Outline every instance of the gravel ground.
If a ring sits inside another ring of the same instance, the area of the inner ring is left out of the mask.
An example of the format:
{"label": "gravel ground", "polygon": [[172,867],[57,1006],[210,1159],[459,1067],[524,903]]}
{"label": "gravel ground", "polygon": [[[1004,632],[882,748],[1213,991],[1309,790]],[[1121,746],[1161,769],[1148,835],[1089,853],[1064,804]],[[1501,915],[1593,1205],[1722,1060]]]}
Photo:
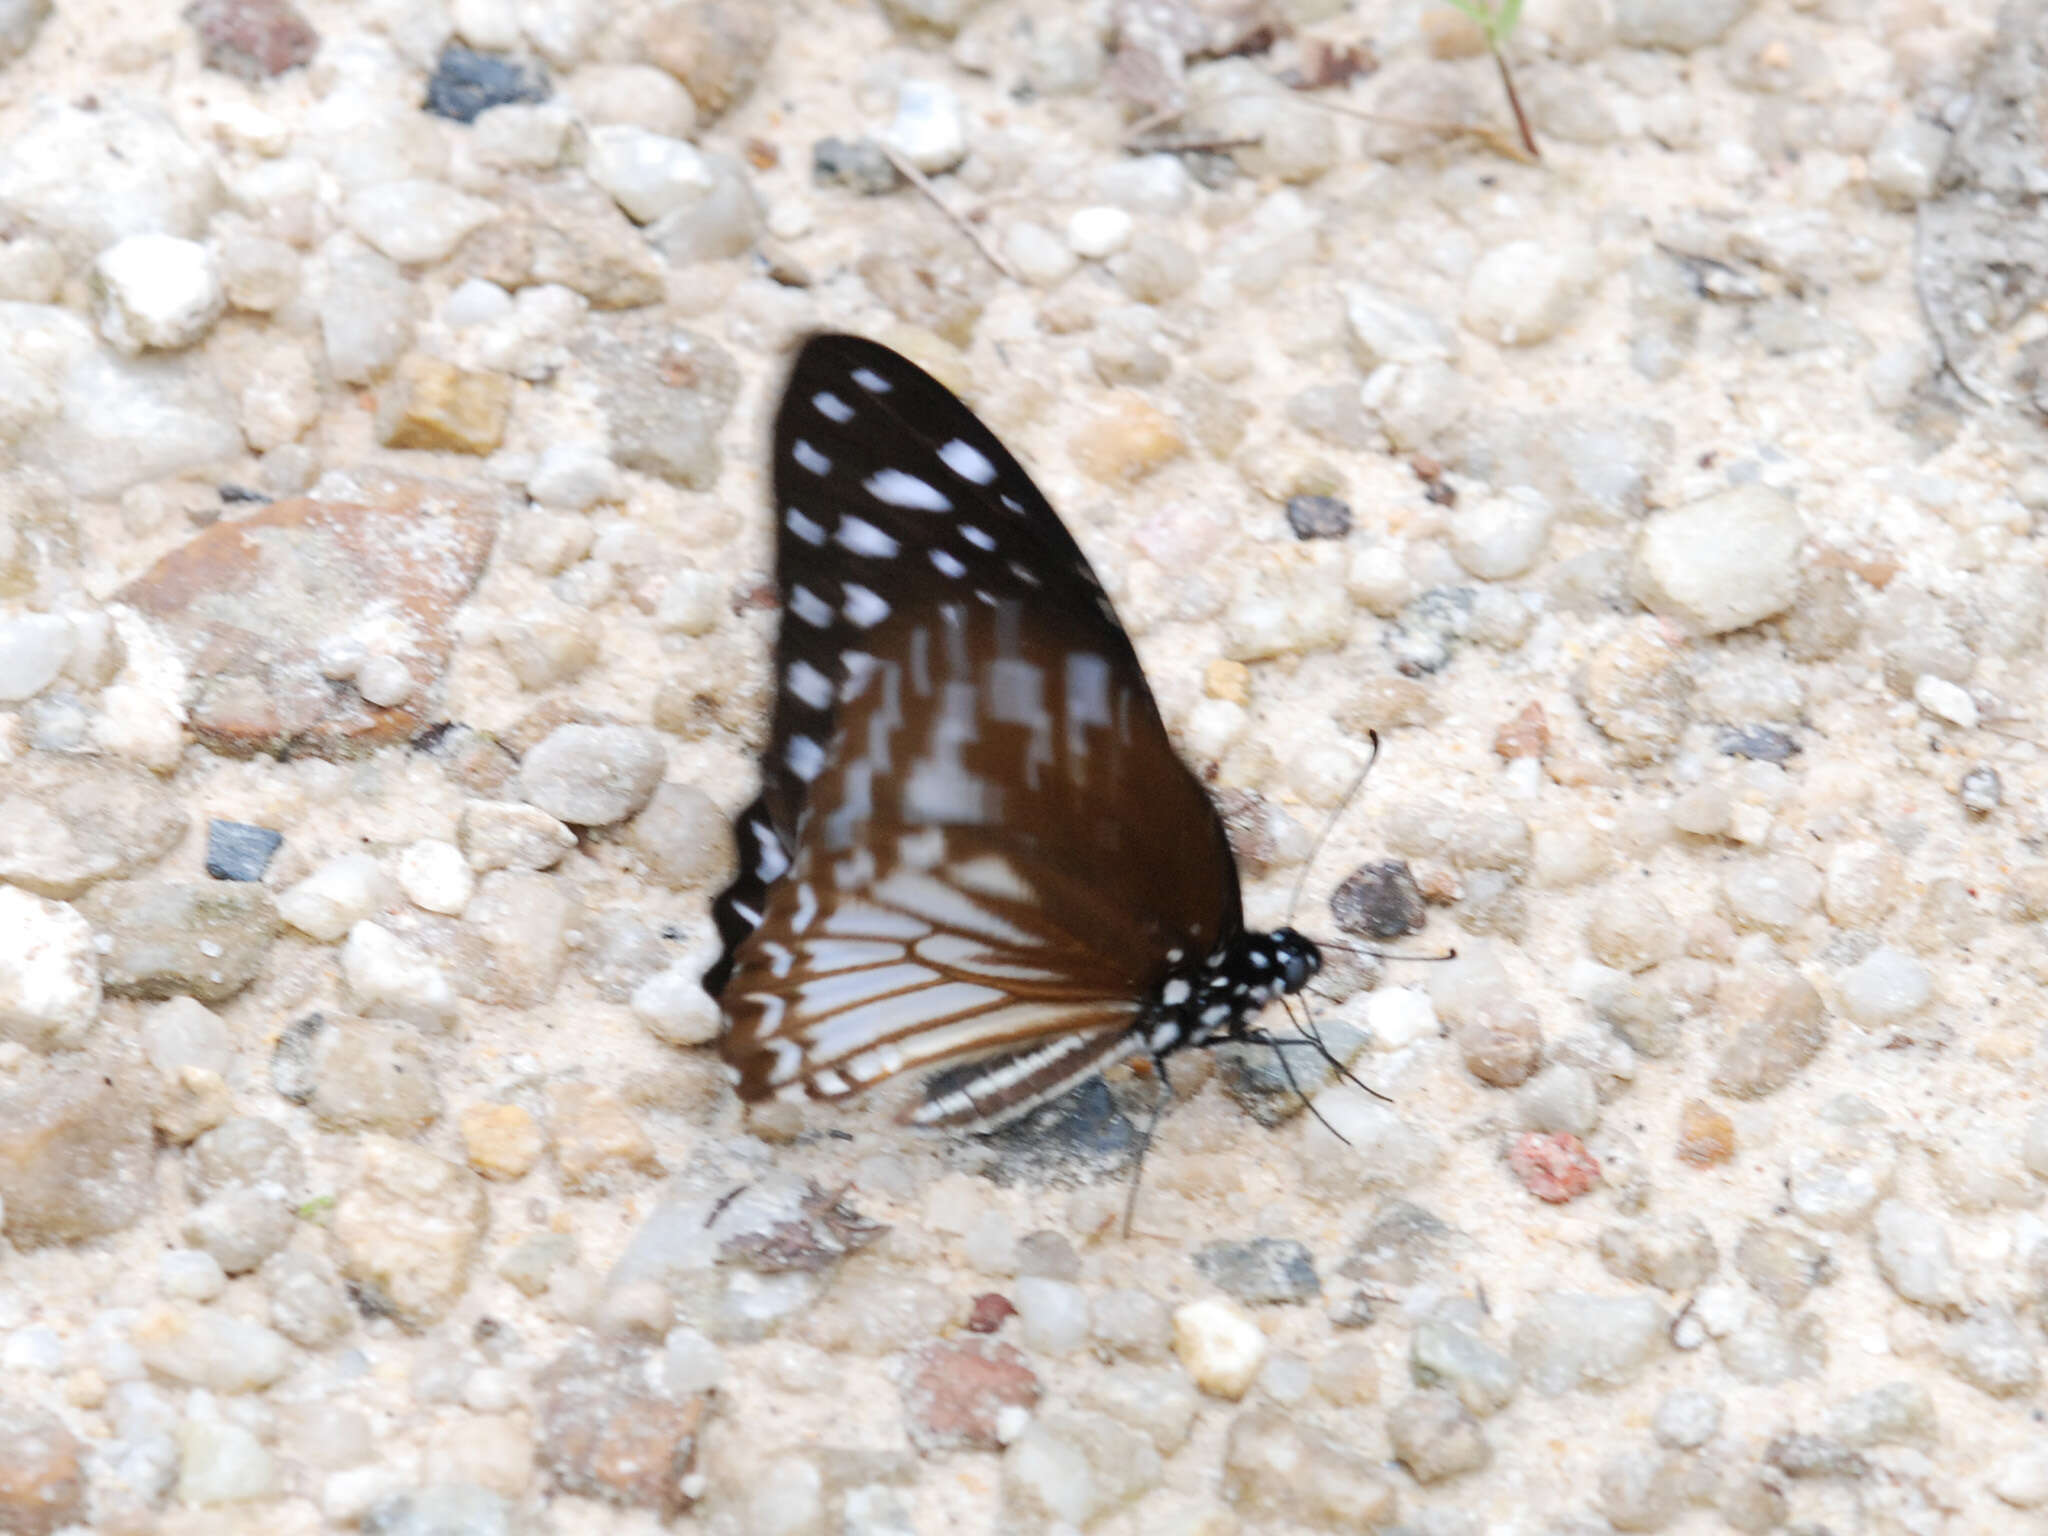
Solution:
{"label": "gravel ground", "polygon": [[[2041,396],[2048,20],[2038,0],[1531,0],[1509,47],[1543,157],[1518,154],[1494,65],[1454,11],[1400,0],[1276,0],[1259,12],[1173,0],[698,0],[668,9],[567,0],[341,4],[0,0],[0,1531],[501,1533],[1406,1532],[1418,1536],[2048,1532],[2048,1445],[2036,1407],[2048,1272],[2048,1110],[2035,1107],[2043,1010]],[[1385,1102],[1323,1072],[1299,1094],[1258,1054],[1185,1060],[1126,1237],[1119,1229],[1150,1085],[1123,1072],[993,1140],[913,1138],[874,1112],[742,1115],[718,1070],[700,974],[770,688],[764,433],[790,343],[820,326],[877,336],[959,389],[1030,466],[1117,598],[1178,741],[1227,806],[1254,920],[1453,961],[1334,960],[1314,1001],[1323,1031]]]}

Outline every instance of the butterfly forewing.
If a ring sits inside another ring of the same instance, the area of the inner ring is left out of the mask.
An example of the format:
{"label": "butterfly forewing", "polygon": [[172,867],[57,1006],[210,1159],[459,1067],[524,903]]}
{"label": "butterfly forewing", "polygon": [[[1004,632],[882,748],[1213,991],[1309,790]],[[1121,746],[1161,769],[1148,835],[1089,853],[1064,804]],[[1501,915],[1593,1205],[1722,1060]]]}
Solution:
{"label": "butterfly forewing", "polygon": [[777,577],[784,608],[776,647],[777,697],[760,798],[739,817],[741,874],[714,906],[726,950],[705,980],[728,1016],[724,1049],[746,1099],[787,1091],[832,1098],[909,1069],[980,1055],[992,1061],[974,1084],[939,1095],[918,1119],[953,1124],[1050,1092],[1113,1057],[1167,965],[1226,937],[1240,925],[1235,871],[1221,826],[1203,790],[1173,752],[1133,651],[1079,549],[1012,457],[951,393],[884,347],[830,335],[807,342],[793,369],[776,422]]}

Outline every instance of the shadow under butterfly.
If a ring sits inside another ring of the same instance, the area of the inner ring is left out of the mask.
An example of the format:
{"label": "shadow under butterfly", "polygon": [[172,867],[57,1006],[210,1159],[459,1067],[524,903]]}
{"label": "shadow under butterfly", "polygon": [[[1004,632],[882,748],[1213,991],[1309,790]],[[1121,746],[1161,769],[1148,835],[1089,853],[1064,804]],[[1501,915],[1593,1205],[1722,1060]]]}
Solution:
{"label": "shadow under butterfly", "polygon": [[1288,926],[1266,934],[1245,928],[1236,862],[1215,805],[1173,748],[1131,643],[1080,548],[1014,458],[960,400],[905,358],[870,340],[824,333],[801,346],[775,417],[772,469],[780,623],[774,650],[776,692],[759,797],[736,819],[740,872],[712,907],[724,948],[703,979],[727,1021],[720,1048],[741,1100],[838,1100],[920,1070],[929,1073],[900,1118],[912,1126],[992,1132],[1086,1084],[1068,1109],[1142,1153],[1096,1078],[1127,1056],[1150,1057],[1162,1080],[1174,1052],[1223,1044],[1315,1044],[1319,1036],[1275,1039],[1253,1024],[1266,1004],[1304,988],[1323,966],[1318,946]]}

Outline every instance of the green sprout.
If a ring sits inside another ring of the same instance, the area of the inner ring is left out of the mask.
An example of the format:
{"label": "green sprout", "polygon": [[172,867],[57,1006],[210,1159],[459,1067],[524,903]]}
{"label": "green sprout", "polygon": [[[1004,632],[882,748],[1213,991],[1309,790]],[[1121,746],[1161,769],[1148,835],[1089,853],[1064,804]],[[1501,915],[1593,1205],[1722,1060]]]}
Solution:
{"label": "green sprout", "polygon": [[337,1203],[336,1197],[332,1195],[320,1195],[307,1200],[296,1208],[295,1214],[299,1219],[310,1222],[320,1222]]}
{"label": "green sprout", "polygon": [[1541,157],[1502,49],[1519,21],[1524,0],[1447,0],[1450,5],[1480,28],[1488,50],[1495,62],[1525,150],[1533,160]]}

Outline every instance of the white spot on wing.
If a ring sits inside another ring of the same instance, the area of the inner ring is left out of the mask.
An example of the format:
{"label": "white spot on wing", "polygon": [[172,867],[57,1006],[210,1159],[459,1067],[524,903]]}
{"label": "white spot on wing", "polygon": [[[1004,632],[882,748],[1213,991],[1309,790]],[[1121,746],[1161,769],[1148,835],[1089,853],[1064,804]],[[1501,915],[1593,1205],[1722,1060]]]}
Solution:
{"label": "white spot on wing", "polygon": [[886,378],[865,367],[860,367],[852,370],[851,377],[856,384],[864,390],[873,394],[887,394],[893,387]]}
{"label": "white spot on wing", "polygon": [[794,536],[813,546],[822,546],[826,538],[826,529],[793,506],[785,511],[785,525]]}
{"label": "white spot on wing", "polygon": [[755,872],[764,883],[772,883],[788,869],[790,861],[778,838],[771,828],[761,822],[749,823],[760,851]]}
{"label": "white spot on wing", "polygon": [[833,621],[833,608],[801,583],[791,587],[787,600],[787,607],[790,613],[811,627],[824,628]]}
{"label": "white spot on wing", "polygon": [[887,504],[910,509],[943,512],[951,510],[953,505],[950,499],[929,482],[901,470],[884,469],[869,477],[864,486],[870,495]]}
{"label": "white spot on wing", "polygon": [[891,611],[890,605],[870,588],[854,583],[843,583],[844,611],[848,619],[858,627],[868,628],[888,617]]}
{"label": "white spot on wing", "polygon": [[799,735],[790,738],[785,751],[785,759],[792,772],[807,783],[813,781],[822,770],[825,758],[824,748],[810,737]]}
{"label": "white spot on wing", "polygon": [[797,438],[792,445],[792,456],[800,466],[815,475],[823,475],[830,470],[832,461],[805,440]]}
{"label": "white spot on wing", "polygon": [[942,573],[952,578],[959,578],[965,574],[966,568],[963,562],[946,550],[934,548],[929,551],[929,558],[932,565]]}
{"label": "white spot on wing", "polygon": [[856,516],[849,515],[842,518],[835,534],[836,541],[854,553],[873,558],[892,558],[900,548],[898,541],[872,523]]}
{"label": "white spot on wing", "polygon": [[961,524],[959,530],[960,534],[971,543],[984,550],[992,552],[996,547],[996,540],[984,530],[973,524]]}
{"label": "white spot on wing", "polygon": [[854,413],[853,407],[840,397],[828,391],[820,391],[812,396],[811,403],[818,411],[832,421],[842,424],[851,419]]}
{"label": "white spot on wing", "polygon": [[1161,994],[1161,1001],[1168,1006],[1177,1006],[1186,1001],[1191,991],[1189,983],[1183,978],[1175,978],[1166,983]]}
{"label": "white spot on wing", "polygon": [[987,485],[993,481],[996,473],[994,465],[981,451],[963,440],[953,438],[939,449],[940,460],[956,474],[976,484]]}
{"label": "white spot on wing", "polygon": [[792,694],[814,709],[824,709],[831,702],[833,691],[831,680],[807,661],[799,660],[792,663],[786,674],[786,686]]}

